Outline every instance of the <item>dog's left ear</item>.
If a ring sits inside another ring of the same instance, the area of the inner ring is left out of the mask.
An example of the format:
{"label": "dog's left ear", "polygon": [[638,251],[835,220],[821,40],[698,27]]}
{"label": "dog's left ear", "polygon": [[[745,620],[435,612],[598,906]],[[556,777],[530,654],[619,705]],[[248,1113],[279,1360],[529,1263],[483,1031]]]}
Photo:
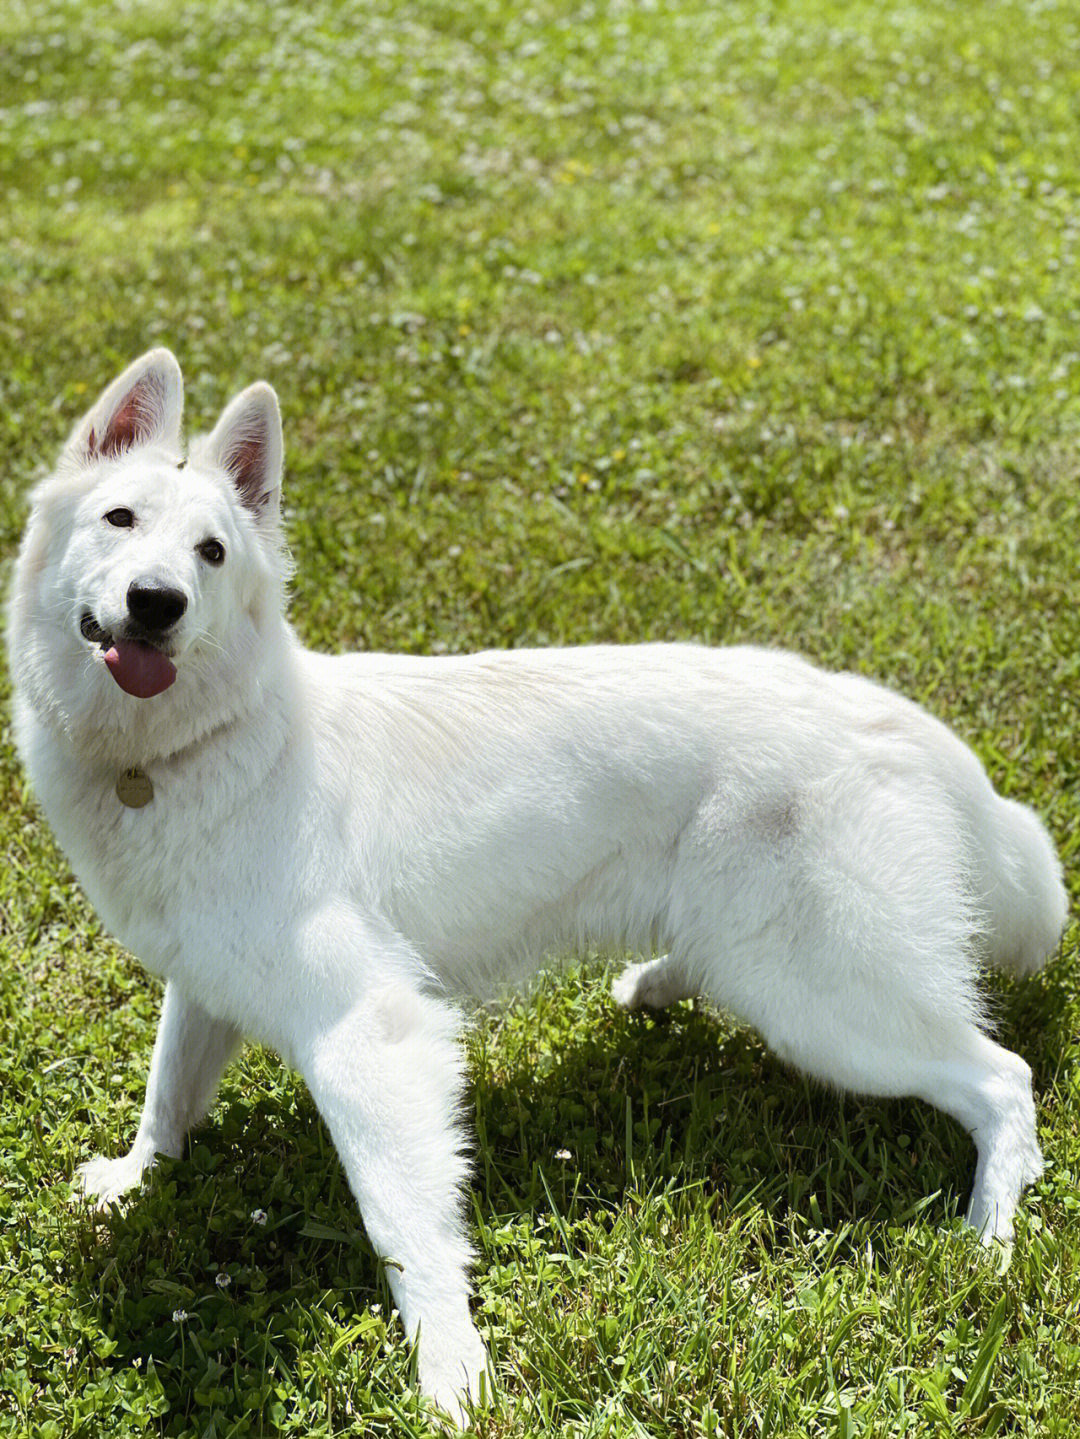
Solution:
{"label": "dog's left ear", "polygon": [[244,505],[261,521],[276,521],[280,505],[283,447],[282,423],[275,391],[267,383],[259,382],[244,390],[230,402],[201,448],[201,455],[227,473]]}
{"label": "dog's left ear", "polygon": [[169,349],[159,348],[147,353],[131,364],[103,393],[95,405],[76,426],[68,442],[67,452],[81,462],[117,457],[135,446],[152,443],[162,443],[178,449],[183,405],[183,383],[179,365]]}

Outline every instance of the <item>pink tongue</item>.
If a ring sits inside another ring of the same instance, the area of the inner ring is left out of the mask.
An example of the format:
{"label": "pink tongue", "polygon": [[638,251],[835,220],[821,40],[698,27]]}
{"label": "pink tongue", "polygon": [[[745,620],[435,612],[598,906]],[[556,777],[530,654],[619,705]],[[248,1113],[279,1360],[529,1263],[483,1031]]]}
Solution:
{"label": "pink tongue", "polygon": [[153,697],[168,688],[176,678],[176,668],[164,654],[150,646],[127,640],[116,640],[105,653],[104,660],[113,678],[124,691],[133,696],[141,698]]}

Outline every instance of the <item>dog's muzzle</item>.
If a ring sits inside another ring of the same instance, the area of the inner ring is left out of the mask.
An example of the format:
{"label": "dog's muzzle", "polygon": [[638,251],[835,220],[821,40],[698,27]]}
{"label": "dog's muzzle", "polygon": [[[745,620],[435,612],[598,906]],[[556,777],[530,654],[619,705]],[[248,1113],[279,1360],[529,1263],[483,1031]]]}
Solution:
{"label": "dog's muzzle", "polygon": [[146,579],[135,579],[128,588],[126,596],[127,609],[134,628],[141,634],[152,640],[161,636],[181,618],[187,607],[187,597],[181,590]]}

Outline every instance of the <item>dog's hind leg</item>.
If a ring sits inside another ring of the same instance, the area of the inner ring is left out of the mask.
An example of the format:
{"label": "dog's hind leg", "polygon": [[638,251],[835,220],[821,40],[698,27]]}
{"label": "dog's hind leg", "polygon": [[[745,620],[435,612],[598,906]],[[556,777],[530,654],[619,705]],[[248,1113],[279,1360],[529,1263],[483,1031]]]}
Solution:
{"label": "dog's hind leg", "polygon": [[138,1184],[159,1153],[178,1158],[182,1153],[187,1131],[203,1116],[214,1098],[223,1070],[240,1043],[240,1032],[233,1026],[213,1018],[170,982],[166,987],[162,1011],[152,1057],[143,1110],[136,1138],[129,1153],[116,1159],[97,1157],[80,1166],[79,1179],[84,1194],[103,1207]]}
{"label": "dog's hind leg", "polygon": [[979,1033],[970,1034],[968,1053],[930,1067],[918,1096],[953,1115],[971,1132],[977,1149],[977,1167],[966,1220],[986,1243],[995,1238],[1007,1242],[1011,1239],[1014,1213],[1024,1187],[1040,1178],[1044,1165],[1037,1138],[1030,1068],[1020,1057]]}
{"label": "dog's hind leg", "polygon": [[1030,1070],[1024,1061],[983,1034],[974,1023],[928,1016],[920,1023],[914,1014],[894,1013],[887,1031],[881,1024],[867,1025],[856,996],[826,1023],[819,1007],[806,995],[795,1029],[786,1026],[787,1034],[764,1032],[767,1043],[783,1058],[818,1078],[855,1093],[884,1097],[916,1097],[952,1116],[969,1131],[977,1149],[976,1173],[966,1220],[985,1243],[1011,1240],[1014,1214],[1023,1189],[1039,1177],[1044,1166],[1038,1142]]}
{"label": "dog's hind leg", "polygon": [[738,867],[713,854],[706,829],[699,850],[724,882],[695,913],[701,918],[692,939],[723,957],[704,977],[707,996],[754,1024],[773,1051],[814,1077],[845,1090],[876,1096],[920,1098],[960,1121],[975,1141],[978,1159],[968,1218],[985,1242],[1009,1239],[1018,1198],[1042,1168],[1028,1065],[984,1034],[978,967],[988,915],[981,905],[963,813],[929,770],[924,754],[900,750],[861,768],[857,763],[801,793],[793,824],[779,849],[746,850]]}
{"label": "dog's hind leg", "polygon": [[408,1336],[419,1339],[418,1364],[421,1391],[461,1422],[465,1396],[478,1400],[487,1362],[485,1347],[470,1317],[468,1276],[471,1254],[464,1227],[462,1188],[469,1168],[459,1120],[463,1058],[457,1038],[458,1017],[449,1006],[411,988],[408,981],[391,982],[297,1044],[297,1055],[314,1100],[329,1129],[344,1166],[373,1247],[386,1262],[386,1277]]}

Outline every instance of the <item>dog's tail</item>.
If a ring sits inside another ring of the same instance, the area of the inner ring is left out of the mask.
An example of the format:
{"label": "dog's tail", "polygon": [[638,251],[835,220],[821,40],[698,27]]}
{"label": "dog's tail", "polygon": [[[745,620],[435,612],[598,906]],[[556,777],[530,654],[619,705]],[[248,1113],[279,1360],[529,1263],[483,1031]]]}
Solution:
{"label": "dog's tail", "polygon": [[1037,972],[1056,949],[1066,922],[1068,903],[1060,864],[1053,842],[1037,815],[1027,806],[990,792],[979,807],[974,836],[975,884],[983,906],[987,929],[987,960],[995,967],[1021,976]]}

